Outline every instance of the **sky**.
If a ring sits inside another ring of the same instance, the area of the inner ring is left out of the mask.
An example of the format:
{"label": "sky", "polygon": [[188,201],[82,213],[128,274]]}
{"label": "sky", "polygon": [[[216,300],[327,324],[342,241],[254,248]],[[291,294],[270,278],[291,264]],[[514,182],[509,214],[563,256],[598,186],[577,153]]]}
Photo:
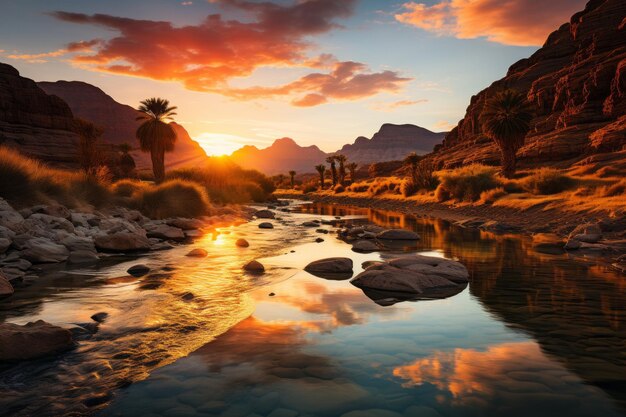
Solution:
{"label": "sky", "polygon": [[279,137],[291,137],[303,146],[316,145],[326,152],[333,152],[360,136],[370,137],[385,123],[411,123],[436,131],[449,131],[463,116],[471,96],[505,75],[509,65],[536,52],[550,33],[584,7],[586,0],[420,0],[416,1],[353,0],[0,0],[0,60],[17,68],[23,76],[39,81],[78,80],[96,85],[119,102],[136,107],[140,100],[155,96],[166,98],[179,109],[176,118],[211,155],[228,154],[245,144],[266,147]]}

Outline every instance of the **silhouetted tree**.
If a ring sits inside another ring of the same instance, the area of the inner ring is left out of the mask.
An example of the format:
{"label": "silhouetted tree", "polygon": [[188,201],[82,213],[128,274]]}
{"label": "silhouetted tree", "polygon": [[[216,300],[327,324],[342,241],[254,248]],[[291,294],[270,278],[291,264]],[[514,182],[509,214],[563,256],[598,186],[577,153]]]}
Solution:
{"label": "silhouetted tree", "polygon": [[421,157],[414,152],[406,156],[403,162],[404,165],[409,168],[410,173],[413,184],[418,184],[418,168],[421,158]]}
{"label": "silhouetted tree", "polygon": [[168,100],[160,98],[151,98],[140,102],[138,109],[142,114],[136,120],[144,120],[137,130],[136,136],[140,144],[140,149],[144,152],[149,152],[151,156],[153,170],[155,182],[159,183],[163,181],[165,177],[165,152],[173,152],[176,139],[176,134],[171,125],[166,122],[166,120],[171,120],[173,116],[177,114],[173,111],[178,107],[171,107]]}
{"label": "silhouetted tree", "polygon": [[324,189],[324,180],[325,176],[326,166],[322,164],[315,166],[316,171],[319,173],[320,177],[320,188],[323,189]]}
{"label": "silhouetted tree", "polygon": [[292,170],[290,171],[289,171],[291,187],[293,189],[295,186],[295,179],[296,171]]}
{"label": "silhouetted tree", "polygon": [[340,154],[335,156],[335,160],[339,163],[339,174],[338,172],[339,179],[339,183],[343,185],[344,185],[345,181],[346,172],[345,165],[347,158],[345,155]]}
{"label": "silhouetted tree", "polygon": [[136,164],[134,158],[129,153],[132,149],[131,145],[127,143],[124,143],[118,146],[119,151],[120,149],[121,154],[118,161],[118,165],[121,173],[123,177],[128,177],[132,176],[133,172],[136,168]]}
{"label": "silhouetted tree", "polygon": [[346,164],[346,167],[348,170],[350,174],[350,179],[353,183],[355,180],[355,174],[358,167],[358,164],[354,162],[353,162]]}
{"label": "silhouetted tree", "polygon": [[483,132],[496,143],[500,150],[503,177],[511,178],[515,175],[517,160],[517,152],[524,144],[526,136],[530,129],[530,122],[533,116],[525,96],[514,90],[509,89],[498,93],[486,101],[480,119]]}
{"label": "silhouetted tree", "polygon": [[78,154],[79,162],[83,171],[88,175],[95,176],[100,166],[104,165],[104,159],[98,148],[98,141],[104,131],[90,122],[79,118],[74,119],[74,130],[79,137],[79,145]]}
{"label": "silhouetted tree", "polygon": [[330,164],[330,168],[332,183],[332,185],[333,189],[336,185],[337,183],[337,173],[336,166],[335,162],[336,162],[335,156],[330,156],[326,158],[326,162]]}

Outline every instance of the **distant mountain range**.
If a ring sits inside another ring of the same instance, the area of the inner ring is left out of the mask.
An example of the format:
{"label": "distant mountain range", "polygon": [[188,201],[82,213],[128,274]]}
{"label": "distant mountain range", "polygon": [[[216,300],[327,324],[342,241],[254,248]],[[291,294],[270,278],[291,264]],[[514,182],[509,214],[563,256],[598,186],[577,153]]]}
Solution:
{"label": "distant mountain range", "polygon": [[259,170],[267,174],[273,175],[294,170],[300,173],[309,172],[314,172],[314,166],[325,162],[326,157],[335,154],[343,154],[352,162],[356,162],[361,165],[402,159],[410,153],[426,154],[433,151],[434,146],[442,142],[446,133],[435,133],[421,127],[409,124],[400,125],[384,124],[376,134],[370,139],[362,136],[357,138],[353,144],[346,144],[337,152],[325,153],[316,146],[303,147],[299,145],[291,138],[278,139],[269,147],[262,149],[252,146],[245,146],[234,152],[231,156],[232,160],[243,166]]}

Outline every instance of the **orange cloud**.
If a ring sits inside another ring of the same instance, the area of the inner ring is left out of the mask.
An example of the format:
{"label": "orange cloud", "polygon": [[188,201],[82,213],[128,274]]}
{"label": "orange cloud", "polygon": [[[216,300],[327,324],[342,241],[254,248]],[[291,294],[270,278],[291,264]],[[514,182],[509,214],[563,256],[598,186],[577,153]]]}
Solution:
{"label": "orange cloud", "polygon": [[35,54],[11,54],[6,56],[11,59],[22,60],[27,61],[33,63],[43,63],[48,61],[45,58],[59,57],[64,55],[69,51],[66,49],[59,49],[54,51]]}
{"label": "orange cloud", "polygon": [[[131,19],[102,14],[90,15],[58,11],[51,15],[66,22],[101,26],[118,33],[109,40],[96,40],[70,44],[67,49],[74,53],[72,61],[91,70],[183,83],[190,90],[218,93],[239,99],[268,98],[279,96],[290,96],[293,105],[306,107],[322,104],[333,98],[351,100],[376,94],[382,91],[396,92],[406,80],[391,70],[375,73],[368,72],[364,64],[349,62],[340,62],[331,54],[322,54],[316,57],[308,56],[314,45],[310,41],[310,37],[341,27],[335,20],[351,16],[356,0],[309,0],[295,1],[289,4],[240,0],[211,0],[223,7],[234,8],[250,17],[244,21],[223,19],[220,14],[211,14],[201,24],[177,27],[170,22]],[[232,89],[228,83],[235,78],[250,76],[261,67],[300,67],[328,69],[330,73],[315,73],[279,87],[253,87],[245,89]]]}
{"label": "orange cloud", "polygon": [[430,100],[424,99],[420,99],[418,100],[401,100],[389,103],[379,103],[371,107],[375,110],[382,111],[392,111],[397,109],[401,107],[413,106],[419,104],[427,103]]}
{"label": "orange cloud", "polygon": [[485,38],[490,41],[507,45],[526,46],[542,46],[548,35],[571,17],[570,16],[584,7],[586,0],[552,0],[548,2],[544,0],[448,0],[429,6],[422,3],[410,2],[403,4],[404,12],[395,15],[396,20],[437,34],[466,39]]}

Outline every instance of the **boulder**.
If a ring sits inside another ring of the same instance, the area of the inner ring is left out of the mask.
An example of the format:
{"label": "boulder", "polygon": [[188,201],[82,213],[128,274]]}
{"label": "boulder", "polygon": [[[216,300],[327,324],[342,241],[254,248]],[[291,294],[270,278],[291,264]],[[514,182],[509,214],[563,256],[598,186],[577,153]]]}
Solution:
{"label": "boulder", "polygon": [[204,227],[204,224],[201,220],[193,218],[175,218],[166,220],[166,224],[170,226],[178,228],[184,230],[195,230]]}
{"label": "boulder", "polygon": [[142,264],[138,264],[138,265],[131,266],[127,271],[128,274],[135,277],[140,277],[145,275],[149,273],[151,269],[147,266]]}
{"label": "boulder", "polygon": [[261,223],[257,226],[261,229],[273,229],[274,227],[272,223],[267,222],[262,222],[264,223]]}
{"label": "boulder", "polygon": [[335,258],[328,258],[315,261],[310,263],[305,267],[305,271],[312,273],[353,273],[353,261],[349,258],[333,257]]}
{"label": "boulder", "polygon": [[69,233],[74,233],[75,228],[73,224],[68,220],[64,218],[54,216],[41,213],[35,213],[28,217],[23,223],[27,230],[33,227],[41,227],[47,230],[56,229],[60,230],[64,230]]}
{"label": "boulder", "polygon": [[575,239],[571,238],[569,239],[568,239],[564,246],[564,249],[567,250],[576,250],[580,249],[582,245],[580,241],[579,241]]}
{"label": "boulder", "polygon": [[144,227],[147,233],[147,236],[151,238],[155,238],[167,240],[171,240],[180,241],[185,239],[185,235],[182,229],[168,225],[163,223],[159,224],[152,223],[148,223],[144,225]]}
{"label": "boulder", "polygon": [[468,282],[469,275],[465,266],[457,262],[441,258],[418,255],[414,256],[398,258],[385,263],[373,264],[364,271],[351,280],[352,284],[359,288],[380,291],[386,291],[400,293],[408,293],[429,298],[442,298],[458,292],[459,287],[464,288]]}
{"label": "boulder", "polygon": [[603,237],[601,229],[599,225],[591,223],[579,225],[570,233],[569,237],[577,240],[584,243],[596,243],[600,241]]}
{"label": "boulder", "polygon": [[0,198],[0,226],[2,226],[12,230],[24,220],[23,216],[18,212],[11,207],[3,198]]}
{"label": "boulder", "polygon": [[13,287],[6,277],[5,278],[1,272],[0,274],[0,298],[4,298],[10,296],[14,293],[14,291]]}
{"label": "boulder", "polygon": [[386,230],[381,232],[376,235],[376,238],[382,240],[420,240],[420,236],[416,233],[408,230],[402,229],[392,229]]}
{"label": "boulder", "polygon": [[307,227],[319,227],[320,224],[316,222],[312,221],[309,221],[302,223],[302,226]]}
{"label": "boulder", "polygon": [[255,273],[261,273],[265,272],[265,267],[259,262],[255,260],[252,260],[243,266],[243,269],[248,272]]}
{"label": "boulder", "polygon": [[16,233],[12,230],[4,226],[0,226],[0,238],[11,240],[16,236]]}
{"label": "boulder", "polygon": [[2,254],[6,252],[11,245],[12,241],[10,239],[6,238],[0,238],[0,254]]}
{"label": "boulder", "polygon": [[240,238],[235,242],[236,246],[243,248],[249,247],[249,243],[246,239]]}
{"label": "boulder", "polygon": [[208,252],[205,250],[200,248],[196,248],[187,253],[186,256],[190,257],[203,258],[208,256]]}
{"label": "boulder", "polygon": [[96,249],[107,252],[121,252],[146,251],[151,248],[150,242],[146,236],[138,233],[126,232],[118,232],[110,234],[97,236],[95,240]]}
{"label": "boulder", "polygon": [[33,238],[27,241],[21,254],[23,258],[33,263],[52,263],[63,262],[68,259],[70,252],[65,246],[58,244],[46,238]]}
{"label": "boulder", "polygon": [[315,239],[316,244],[317,243],[321,243],[324,242],[324,239],[319,237]]}
{"label": "boulder", "polygon": [[254,215],[255,216],[260,219],[274,219],[275,217],[275,213],[270,210],[259,210],[255,212]]}
{"label": "boulder", "polygon": [[353,250],[357,252],[371,252],[379,250],[379,247],[373,242],[369,240],[361,240],[356,242],[355,242],[352,247],[352,251]]}
{"label": "boulder", "polygon": [[90,318],[94,321],[98,323],[102,323],[108,318],[109,314],[105,312],[100,312],[92,315]]}
{"label": "boulder", "polygon": [[60,218],[67,219],[71,219],[71,213],[69,209],[64,206],[57,204],[53,204],[51,205],[41,205],[35,206],[30,208],[31,215],[38,213]]}
{"label": "boulder", "polygon": [[75,227],[81,227],[88,228],[96,226],[100,223],[100,218],[94,214],[88,213],[82,213],[72,212],[69,219]]}
{"label": "boulder", "polygon": [[30,322],[23,326],[10,323],[4,323],[0,324],[0,361],[13,361],[28,360],[42,357],[57,354],[75,347],[71,332],[68,330],[40,320],[35,322]]}
{"label": "boulder", "polygon": [[73,252],[76,251],[86,251],[95,252],[96,250],[93,238],[87,237],[81,237],[74,235],[70,235],[62,239],[60,243],[66,247],[69,250]]}

